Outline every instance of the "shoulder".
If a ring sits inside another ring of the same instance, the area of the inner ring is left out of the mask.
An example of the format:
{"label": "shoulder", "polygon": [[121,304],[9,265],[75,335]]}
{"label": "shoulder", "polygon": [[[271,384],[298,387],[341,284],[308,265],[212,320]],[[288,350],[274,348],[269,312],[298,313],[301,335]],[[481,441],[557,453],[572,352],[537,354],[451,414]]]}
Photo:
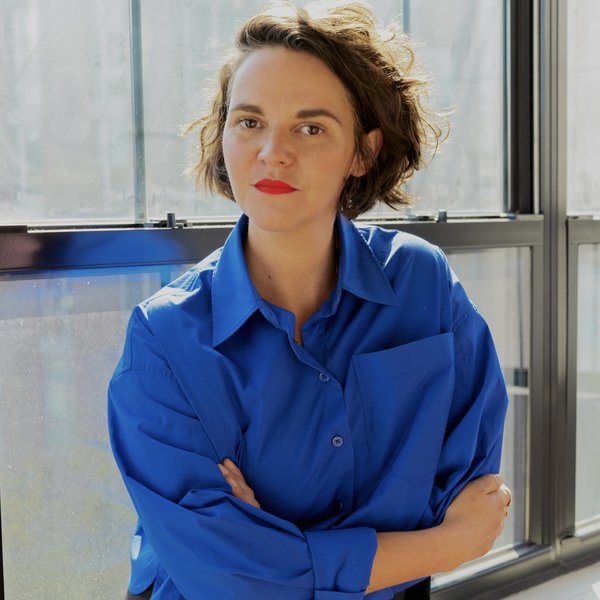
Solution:
{"label": "shoulder", "polygon": [[[212,323],[212,304],[211,299],[212,277],[223,249],[219,248],[171,282],[140,303],[136,308],[137,318],[157,336],[168,335],[170,330],[173,334],[185,328],[190,319],[195,323],[196,328],[209,330]],[[206,335],[210,335],[210,331],[206,331]]]}
{"label": "shoulder", "polygon": [[140,307],[148,314],[163,310],[172,310],[183,303],[191,301],[194,297],[205,295],[210,293],[213,272],[214,272],[223,248],[219,248],[171,282],[140,303]]}
{"label": "shoulder", "polygon": [[477,311],[451,267],[445,254],[439,247],[415,235],[404,232],[371,225],[355,224],[357,231],[365,241],[382,269],[398,297],[410,296],[429,300],[444,310],[448,310],[451,315],[452,328],[456,329]]}
{"label": "shoulder", "polygon": [[389,276],[399,269],[413,268],[432,270],[436,271],[444,278],[449,278],[451,272],[444,252],[437,246],[415,235],[402,231],[385,228],[381,226],[355,223],[355,228],[367,244],[377,261]]}

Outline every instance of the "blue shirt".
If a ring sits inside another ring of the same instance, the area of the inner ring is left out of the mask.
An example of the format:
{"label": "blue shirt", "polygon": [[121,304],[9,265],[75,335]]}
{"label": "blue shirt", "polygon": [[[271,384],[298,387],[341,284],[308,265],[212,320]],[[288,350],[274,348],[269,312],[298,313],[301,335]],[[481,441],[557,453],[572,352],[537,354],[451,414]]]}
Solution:
{"label": "blue shirt", "polygon": [[[424,529],[440,523],[450,502],[469,480],[499,469],[502,433],[507,400],[504,382],[488,327],[463,290],[439,249],[414,236],[370,226],[358,226],[339,216],[337,223],[341,245],[338,283],[333,293],[303,326],[303,347],[294,342],[294,315],[260,298],[249,278],[242,249],[248,220],[243,215],[223,247],[136,308],[129,323],[124,351],[109,388],[109,426],[114,455],[141,522],[134,535],[131,592],[140,592],[155,580],[154,599],[345,600],[364,598],[377,545],[376,532]],[[260,510],[235,497],[216,464],[229,456],[240,468],[261,506]],[[372,600],[389,599],[407,583],[367,595]]]}

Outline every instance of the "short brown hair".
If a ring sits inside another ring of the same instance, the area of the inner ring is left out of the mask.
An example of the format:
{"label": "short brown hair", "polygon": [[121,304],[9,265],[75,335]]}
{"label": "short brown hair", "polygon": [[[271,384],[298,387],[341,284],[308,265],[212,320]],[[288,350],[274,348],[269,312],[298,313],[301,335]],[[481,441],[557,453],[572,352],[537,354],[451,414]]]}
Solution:
{"label": "short brown hair", "polygon": [[[243,25],[236,38],[236,51],[221,67],[211,111],[190,124],[186,132],[199,128],[199,156],[190,170],[198,183],[235,201],[223,157],[222,139],[228,108],[231,83],[240,62],[251,51],[265,47],[280,47],[308,53],[318,58],[336,74],[348,91],[355,117],[356,150],[364,165],[372,165],[362,177],[349,177],[340,197],[339,210],[352,219],[369,210],[379,201],[391,207],[410,203],[410,198],[403,186],[437,149],[442,133],[439,116],[423,107],[427,87],[425,78],[415,74],[414,53],[407,36],[392,26],[385,30],[379,29],[373,12],[367,5],[357,2],[309,5],[304,10],[286,1],[271,5]],[[376,128],[382,129],[383,145],[377,157],[373,157],[363,140],[364,134]]]}

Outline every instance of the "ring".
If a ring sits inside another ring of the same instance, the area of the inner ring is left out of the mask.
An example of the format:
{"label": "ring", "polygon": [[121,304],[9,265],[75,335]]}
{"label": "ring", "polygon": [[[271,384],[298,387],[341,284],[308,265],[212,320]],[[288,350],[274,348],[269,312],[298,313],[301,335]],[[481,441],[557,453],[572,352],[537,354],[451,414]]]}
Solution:
{"label": "ring", "polygon": [[508,503],[506,504],[506,508],[510,507],[512,504],[512,493],[508,487],[506,485],[502,484],[501,488],[507,493],[508,493],[509,497]]}

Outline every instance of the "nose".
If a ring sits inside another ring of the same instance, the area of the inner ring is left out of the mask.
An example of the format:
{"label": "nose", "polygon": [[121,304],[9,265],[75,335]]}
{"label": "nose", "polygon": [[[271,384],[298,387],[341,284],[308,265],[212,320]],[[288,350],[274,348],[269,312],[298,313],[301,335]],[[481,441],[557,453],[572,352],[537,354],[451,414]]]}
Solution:
{"label": "nose", "polygon": [[275,165],[284,165],[289,164],[292,160],[292,150],[285,136],[285,132],[278,130],[273,130],[266,132],[258,154],[258,159],[266,164]]}

